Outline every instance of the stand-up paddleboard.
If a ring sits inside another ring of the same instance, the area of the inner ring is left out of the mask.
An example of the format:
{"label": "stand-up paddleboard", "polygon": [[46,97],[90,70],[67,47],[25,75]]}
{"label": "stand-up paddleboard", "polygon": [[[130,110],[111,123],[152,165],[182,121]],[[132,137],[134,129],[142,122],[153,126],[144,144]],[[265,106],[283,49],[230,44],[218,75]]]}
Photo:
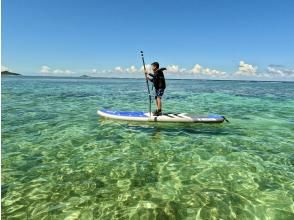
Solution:
{"label": "stand-up paddleboard", "polygon": [[143,51],[141,51],[141,55],[145,74],[145,77],[148,94],[149,100],[149,111],[148,113],[144,112],[131,112],[121,111],[103,110],[99,110],[97,111],[98,115],[99,115],[106,118],[123,120],[132,121],[138,121],[143,122],[141,121],[150,122],[171,122],[194,123],[221,123],[226,120],[227,121],[225,117],[220,115],[209,115],[205,116],[201,115],[192,115],[185,113],[165,113],[159,116],[156,116],[152,115],[151,110],[151,97],[146,68],[144,58]]}
{"label": "stand-up paddleboard", "polygon": [[153,116],[152,114],[144,112],[132,112],[122,111],[102,110],[98,110],[97,113],[101,116],[106,118],[123,120],[132,121],[158,122],[172,122],[193,123],[222,123],[225,119],[225,117],[220,115],[209,115],[205,116],[201,115],[192,115],[185,113],[165,113],[159,116]]}

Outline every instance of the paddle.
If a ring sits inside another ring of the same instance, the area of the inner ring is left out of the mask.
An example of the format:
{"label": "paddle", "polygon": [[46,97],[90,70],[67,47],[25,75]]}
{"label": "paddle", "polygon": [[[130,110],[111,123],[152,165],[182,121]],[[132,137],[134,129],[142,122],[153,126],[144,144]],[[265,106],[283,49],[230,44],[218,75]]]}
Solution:
{"label": "paddle", "polygon": [[146,72],[146,68],[144,58],[143,51],[141,51],[141,55],[144,69],[146,82],[147,86],[147,89],[149,97],[149,112],[151,118],[151,96],[149,86],[148,78]]}

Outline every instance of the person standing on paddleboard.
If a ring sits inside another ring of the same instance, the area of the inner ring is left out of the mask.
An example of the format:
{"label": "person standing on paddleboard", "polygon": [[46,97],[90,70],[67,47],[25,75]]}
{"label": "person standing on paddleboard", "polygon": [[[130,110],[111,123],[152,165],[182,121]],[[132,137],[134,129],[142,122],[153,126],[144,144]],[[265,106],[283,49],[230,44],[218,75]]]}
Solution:
{"label": "person standing on paddleboard", "polygon": [[154,112],[153,113],[154,116],[157,116],[162,115],[162,101],[161,99],[164,93],[164,91],[166,87],[165,79],[163,71],[167,69],[165,68],[160,68],[159,70],[159,63],[157,62],[155,62],[151,64],[153,72],[153,74],[149,73],[146,70],[145,72],[146,78],[152,82],[154,86],[155,90],[155,97],[157,110]]}

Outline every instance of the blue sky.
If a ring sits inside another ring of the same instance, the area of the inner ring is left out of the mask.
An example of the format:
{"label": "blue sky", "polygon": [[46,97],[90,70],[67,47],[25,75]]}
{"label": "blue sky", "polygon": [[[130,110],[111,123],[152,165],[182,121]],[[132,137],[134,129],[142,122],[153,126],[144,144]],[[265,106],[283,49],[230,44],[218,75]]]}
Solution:
{"label": "blue sky", "polygon": [[164,66],[168,66],[168,74],[172,77],[213,78],[221,78],[230,79],[239,78],[264,80],[269,79],[294,80],[294,15],[293,11],[294,1],[288,0],[238,0],[204,0],[200,1],[144,0],[74,0],[2,0],[2,69],[7,69],[29,75],[79,75],[86,74],[96,76],[130,76],[139,77],[141,65],[139,50],[144,50],[147,63],[157,60]]}

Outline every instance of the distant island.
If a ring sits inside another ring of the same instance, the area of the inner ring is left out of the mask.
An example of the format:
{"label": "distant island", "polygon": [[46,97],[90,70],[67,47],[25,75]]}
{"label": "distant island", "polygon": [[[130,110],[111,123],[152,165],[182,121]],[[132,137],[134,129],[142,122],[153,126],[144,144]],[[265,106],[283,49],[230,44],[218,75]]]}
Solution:
{"label": "distant island", "polygon": [[14,76],[18,76],[22,74],[20,74],[7,71],[1,71],[1,75]]}
{"label": "distant island", "polygon": [[83,75],[79,77],[83,78],[90,78],[90,76],[86,75]]}

